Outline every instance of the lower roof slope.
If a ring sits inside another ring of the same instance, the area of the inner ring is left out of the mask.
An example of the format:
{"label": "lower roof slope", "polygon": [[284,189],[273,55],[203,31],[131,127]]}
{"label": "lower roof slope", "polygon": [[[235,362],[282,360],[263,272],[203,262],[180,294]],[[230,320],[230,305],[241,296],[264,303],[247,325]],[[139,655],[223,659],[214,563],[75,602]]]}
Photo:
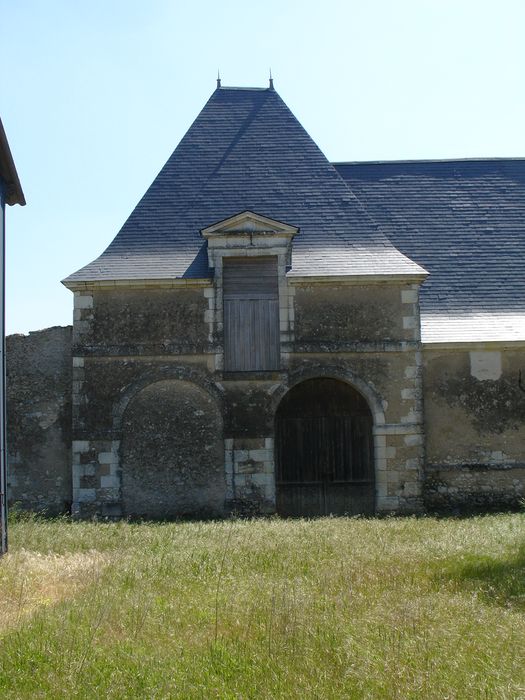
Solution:
{"label": "lower roof slope", "polygon": [[397,248],[430,272],[421,292],[422,338],[424,342],[455,342],[525,340],[525,159],[350,163],[334,164],[338,171]]}
{"label": "lower roof slope", "polygon": [[218,88],[214,93],[116,237],[100,257],[65,280],[68,286],[77,282],[130,279],[200,278],[209,276],[205,242],[198,232],[207,226],[246,210],[301,228],[294,240],[291,275],[424,275],[425,271],[396,250],[352,193],[276,92],[272,89]]}

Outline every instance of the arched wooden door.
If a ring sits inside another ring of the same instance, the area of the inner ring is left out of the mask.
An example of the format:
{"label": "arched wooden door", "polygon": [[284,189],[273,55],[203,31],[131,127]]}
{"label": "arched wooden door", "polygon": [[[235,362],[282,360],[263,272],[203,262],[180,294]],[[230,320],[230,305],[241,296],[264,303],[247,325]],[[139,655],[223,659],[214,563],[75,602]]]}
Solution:
{"label": "arched wooden door", "polygon": [[284,516],[309,516],[355,514],[373,514],[375,505],[375,492],[372,429],[372,415],[365,399],[359,392],[344,382],[328,378],[320,378],[305,381],[295,386],[285,395],[276,413],[276,482],[277,512]]}

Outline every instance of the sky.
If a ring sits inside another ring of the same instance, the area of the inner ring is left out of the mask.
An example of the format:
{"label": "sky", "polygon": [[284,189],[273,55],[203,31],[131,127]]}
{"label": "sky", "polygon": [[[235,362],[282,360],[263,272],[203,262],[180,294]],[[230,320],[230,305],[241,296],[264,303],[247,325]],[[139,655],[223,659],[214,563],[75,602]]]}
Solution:
{"label": "sky", "polygon": [[218,68],[224,85],[265,87],[271,67],[276,89],[330,161],[350,161],[484,157],[525,157],[525,2],[519,0],[329,0],[139,0],[0,0],[1,116],[28,205],[9,207],[6,213],[7,253],[6,332],[19,333],[72,322],[72,294],[59,281],[97,257],[109,244],[213,92]]}

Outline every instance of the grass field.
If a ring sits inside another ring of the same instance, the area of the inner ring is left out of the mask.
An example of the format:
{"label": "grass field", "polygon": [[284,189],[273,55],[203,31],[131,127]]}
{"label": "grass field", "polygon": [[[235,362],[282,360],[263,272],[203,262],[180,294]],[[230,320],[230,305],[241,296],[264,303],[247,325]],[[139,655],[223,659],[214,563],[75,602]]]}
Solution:
{"label": "grass field", "polygon": [[265,520],[167,524],[73,523],[63,520],[17,519],[10,527],[10,553],[0,561],[0,697],[13,698],[369,698],[430,699],[525,698],[525,517],[523,513],[458,519],[400,518],[370,520],[334,518],[306,521]]}

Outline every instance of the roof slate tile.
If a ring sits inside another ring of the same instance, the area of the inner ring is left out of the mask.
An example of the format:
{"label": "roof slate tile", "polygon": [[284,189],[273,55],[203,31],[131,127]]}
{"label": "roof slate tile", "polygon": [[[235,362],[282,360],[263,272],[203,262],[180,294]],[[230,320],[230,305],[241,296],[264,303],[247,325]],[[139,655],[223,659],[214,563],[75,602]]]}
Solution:
{"label": "roof slate tile", "polygon": [[113,279],[182,277],[201,278],[210,276],[199,231],[214,222],[225,219],[245,209],[301,228],[293,243],[291,275],[375,275],[425,275],[420,267],[396,250],[343,181],[276,92],[272,89],[246,89],[218,88],[214,93],[111,244],[100,257],[65,280],[65,284]]}
{"label": "roof slate tile", "polygon": [[421,290],[422,338],[424,342],[465,342],[525,340],[525,159],[474,160],[350,163],[334,164],[352,191],[377,221],[396,248],[430,272]]}

